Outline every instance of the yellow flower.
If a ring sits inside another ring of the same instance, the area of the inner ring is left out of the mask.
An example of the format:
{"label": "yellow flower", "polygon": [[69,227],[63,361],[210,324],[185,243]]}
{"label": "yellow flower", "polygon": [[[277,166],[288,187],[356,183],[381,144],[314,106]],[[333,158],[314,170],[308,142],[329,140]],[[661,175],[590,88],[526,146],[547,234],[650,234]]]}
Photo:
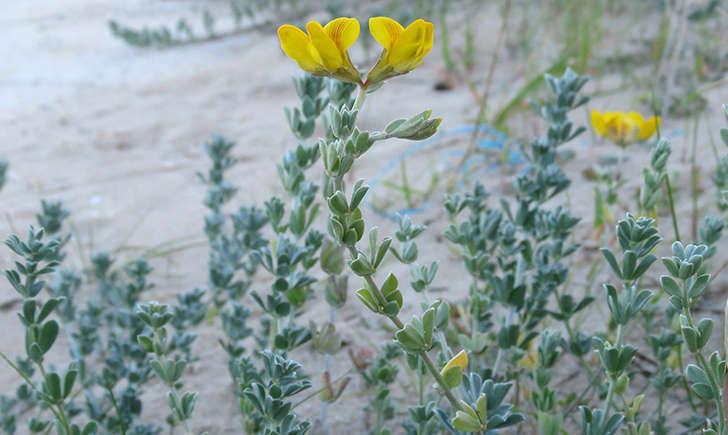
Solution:
{"label": "yellow flower", "polygon": [[430,51],[433,45],[433,31],[434,27],[432,23],[419,19],[415,21],[405,28],[393,19],[385,17],[374,17],[369,20],[369,27],[371,35],[385,48],[377,63],[367,75],[367,84],[377,83],[395,76],[407,73],[419,66],[423,59]]}
{"label": "yellow flower", "polygon": [[[527,349],[529,352],[524,355],[519,361],[519,366],[531,370],[533,370],[539,360],[537,350],[532,349],[532,345],[533,341],[529,341],[528,344]],[[525,338],[525,334],[521,333],[519,337],[519,342]]]}
{"label": "yellow flower", "polygon": [[360,73],[352,64],[346,49],[352,46],[358,37],[360,30],[359,22],[354,18],[341,17],[333,20],[324,26],[315,21],[308,22],[306,26],[307,34],[295,26],[286,24],[279,27],[278,32],[282,50],[304,70],[316,76],[329,76],[343,81],[356,83],[360,82]]}
{"label": "yellow flower", "polygon": [[467,354],[463,349],[460,352],[448,361],[441,371],[441,374],[443,374],[455,366],[460,367],[461,371],[464,371],[467,367],[468,363],[468,359]]}
{"label": "yellow flower", "polygon": [[452,388],[457,387],[462,381],[463,372],[467,368],[468,362],[466,351],[462,350],[456,355],[450,359],[442,369],[440,373],[447,385]]}
{"label": "yellow flower", "polygon": [[624,147],[635,142],[645,140],[654,134],[660,123],[660,117],[652,117],[645,120],[642,115],[636,112],[604,112],[603,114],[596,110],[593,110],[591,116],[592,123],[596,132],[601,136],[605,137],[614,142],[618,145]]}

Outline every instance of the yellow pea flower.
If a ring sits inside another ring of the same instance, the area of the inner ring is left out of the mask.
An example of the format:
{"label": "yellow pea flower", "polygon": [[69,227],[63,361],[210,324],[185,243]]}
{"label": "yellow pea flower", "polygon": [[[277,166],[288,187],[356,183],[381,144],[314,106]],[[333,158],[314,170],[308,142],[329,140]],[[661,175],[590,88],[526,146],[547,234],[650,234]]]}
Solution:
{"label": "yellow pea flower", "polygon": [[623,148],[630,144],[647,139],[653,135],[660,123],[660,117],[652,117],[645,120],[641,114],[636,112],[607,112],[601,113],[594,109],[591,114],[591,119],[595,130],[599,135],[607,138]]}
{"label": "yellow pea flower", "polygon": [[315,21],[308,22],[306,26],[307,34],[295,26],[286,24],[278,27],[278,33],[282,49],[288,57],[296,61],[299,67],[313,75],[333,77],[342,81],[356,83],[360,83],[360,73],[353,65],[347,52],[348,48],[352,46],[360,34],[360,23],[354,18],[341,17],[333,20],[324,26]]}
{"label": "yellow pea flower", "polygon": [[468,358],[465,351],[461,350],[457,355],[450,359],[442,369],[440,373],[446,384],[451,388],[457,387],[462,381],[463,373],[468,364]]}
{"label": "yellow pea flower", "polygon": [[[538,362],[538,353],[536,349],[532,349],[533,347],[533,341],[529,341],[527,347],[528,352],[519,361],[519,366],[531,370],[533,370]],[[519,336],[519,342],[525,338],[525,333],[521,333]]]}
{"label": "yellow pea flower", "polygon": [[395,76],[407,73],[419,66],[423,59],[430,51],[433,45],[433,33],[434,27],[432,23],[420,19],[416,20],[406,28],[393,19],[385,17],[374,17],[369,20],[369,27],[371,35],[385,48],[377,63],[367,75],[367,85],[378,83]]}
{"label": "yellow pea flower", "polygon": [[461,371],[464,371],[467,367],[468,363],[468,359],[467,354],[464,350],[462,350],[448,361],[441,371],[441,374],[443,374],[453,367],[460,367]]}

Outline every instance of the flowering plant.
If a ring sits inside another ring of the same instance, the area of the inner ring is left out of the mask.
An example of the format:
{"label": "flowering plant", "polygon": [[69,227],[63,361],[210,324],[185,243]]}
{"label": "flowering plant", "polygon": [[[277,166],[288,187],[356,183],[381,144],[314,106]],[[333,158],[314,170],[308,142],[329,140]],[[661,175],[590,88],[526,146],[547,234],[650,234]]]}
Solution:
{"label": "flowering plant", "polygon": [[[284,108],[290,132],[299,142],[276,166],[282,192],[261,203],[227,211],[238,190],[227,175],[236,162],[232,142],[217,136],[204,146],[210,168],[197,176],[206,188],[203,228],[208,249],[206,286],[179,294],[167,305],[147,299],[152,268],[145,257],[122,264],[106,251],[90,256],[86,270],[62,269],[71,236],[63,225],[70,212],[58,201],[45,201],[25,239],[12,234],[5,243],[17,260],[4,274],[22,302],[17,316],[24,331],[24,354],[13,358],[0,351],[0,357],[19,375],[21,386],[0,396],[0,426],[5,433],[17,433],[19,419],[26,414],[29,432],[86,435],[103,433],[159,435],[165,425],[188,434],[201,432],[194,409],[205,397],[185,386],[189,366],[210,356],[195,352],[196,330],[203,322],[212,323],[231,386],[230,400],[239,412],[240,429],[250,434],[301,435],[332,432],[327,409],[349,398],[366,404],[347,407],[343,414],[375,416],[367,432],[386,435],[400,428],[409,435],[522,432],[555,435],[574,430],[590,435],[669,433],[680,425],[687,431],[727,435],[725,407],[726,349],[713,349],[713,317],[698,314],[716,273],[711,275],[725,225],[722,217],[707,217],[693,244],[681,240],[668,173],[671,143],[662,137],[651,149],[639,195],[623,203],[640,213],[627,213],[598,240],[591,269],[584,275],[578,262],[591,255],[576,230],[582,217],[571,214],[568,193],[573,182],[562,167],[564,146],[587,130],[571,122],[570,113],[590,101],[584,92],[588,79],[567,68],[561,76],[544,75],[550,95],[536,108],[546,131],[519,146],[528,167],[514,176],[511,192],[494,201],[482,182],[446,193],[442,204],[448,219],[444,240],[467,282],[458,294],[456,283],[439,297],[433,297],[441,263],[418,264],[420,236],[429,230],[409,216],[398,216],[396,232],[387,236],[374,225],[362,206],[372,188],[366,179],[352,180],[352,171],[376,144],[393,138],[419,141],[436,135],[441,121],[428,109],[368,131],[358,121],[369,94],[381,91],[384,82],[415,70],[433,47],[433,24],[419,18],[406,27],[387,17],[370,18],[369,33],[384,48],[375,64],[363,76],[347,52],[361,33],[358,20],[342,16],[324,25],[311,21],[305,31],[287,24],[277,29],[282,50],[307,74],[292,81],[301,106]],[[594,130],[622,147],[658,134],[660,118],[645,119],[637,113],[592,112]],[[337,312],[349,302],[362,309],[372,347],[355,350],[337,325]],[[141,410],[154,388],[162,389],[169,414],[146,424]],[[668,255],[657,258],[669,235],[657,225],[664,187],[669,199],[674,235]],[[722,158],[713,176],[720,204],[725,207],[728,163]],[[63,333],[71,351],[61,364],[47,362]],[[347,345],[351,368],[336,376],[331,362]],[[305,348],[321,358],[321,369],[299,362]],[[309,315],[312,300],[328,304],[329,317]],[[0,160],[0,187],[4,185],[8,163]],[[361,391],[353,392],[353,376],[361,377]],[[94,290],[80,303],[82,285]],[[596,280],[604,280],[600,293],[591,294]],[[324,134],[312,140],[319,122]],[[409,284],[398,270],[409,269]],[[315,398],[320,408],[304,407]],[[675,413],[664,404],[678,402]],[[720,135],[728,147],[728,129]]]}

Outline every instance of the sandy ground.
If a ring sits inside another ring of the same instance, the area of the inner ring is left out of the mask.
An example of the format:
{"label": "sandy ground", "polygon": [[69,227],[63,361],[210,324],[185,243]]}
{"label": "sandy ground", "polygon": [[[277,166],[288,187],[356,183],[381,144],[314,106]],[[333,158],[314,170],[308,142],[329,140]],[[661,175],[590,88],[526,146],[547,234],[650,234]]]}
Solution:
{"label": "sandy ground", "polygon": [[[133,48],[110,35],[105,21],[111,17],[127,24],[173,23],[181,15],[199,22],[200,7],[184,1],[143,1],[45,0],[10,3],[0,19],[0,112],[0,156],[10,159],[9,180],[0,195],[3,205],[0,218],[0,237],[23,231],[34,219],[41,198],[61,198],[70,210],[75,237],[68,266],[82,267],[81,258],[98,249],[117,249],[120,262],[131,259],[143,249],[176,240],[202,241],[203,189],[194,174],[208,167],[201,145],[215,132],[239,143],[234,152],[241,162],[230,172],[231,180],[242,188],[232,205],[261,203],[272,192],[280,192],[274,166],[286,149],[296,144],[285,125],[282,106],[298,103],[289,78],[299,70],[280,52],[273,25],[220,40],[162,50]],[[365,128],[380,129],[391,119],[408,116],[430,107],[442,117],[445,132],[470,122],[476,110],[466,85],[444,93],[432,90],[444,63],[435,51],[416,72],[396,80],[369,99],[360,120]],[[206,430],[211,434],[239,432],[236,400],[230,392],[225,366],[225,358],[217,343],[218,326],[204,326],[195,347],[202,360],[192,365],[185,377],[188,388],[201,393],[192,423],[196,432]],[[156,286],[146,297],[170,301],[175,293],[205,286],[207,250],[199,245],[162,258],[151,258]],[[443,260],[436,283],[450,299],[466,293],[467,281],[462,264],[451,254],[441,235],[446,223],[438,206],[432,206],[418,221],[431,221],[431,230],[421,237],[420,262]],[[568,195],[575,214],[586,216],[576,238],[591,246],[592,186],[580,176],[600,155],[613,153],[613,148],[586,135],[570,147],[576,154],[565,166],[575,182]],[[356,381],[329,411],[332,433],[364,431],[365,424]],[[340,313],[337,325],[353,346],[373,345],[372,338],[360,332],[363,320],[375,321],[353,298]],[[688,145],[684,130],[690,122],[667,119],[663,125],[675,138],[671,168],[678,172],[682,185],[687,186]],[[356,177],[373,177],[383,164],[407,149],[412,143],[394,142],[378,144],[356,170]],[[0,313],[0,349],[11,356],[22,352],[21,328],[12,309]],[[701,212],[715,212],[707,172],[713,166],[705,128],[698,141],[702,186],[710,192],[700,202]],[[492,98],[503,99],[509,94],[518,64],[505,58],[499,65]],[[408,163],[415,184],[430,181],[418,175],[440,167],[438,152],[425,152]],[[161,421],[168,411],[162,395],[150,390],[145,396],[144,422]],[[642,166],[647,164],[647,149],[635,147],[623,172],[634,177],[624,192],[634,192]],[[711,91],[706,116],[715,133],[722,122],[718,103],[728,101],[726,86]],[[303,361],[309,373],[316,373],[324,362],[307,347],[293,355]],[[626,94],[598,99],[591,107],[617,109],[632,97]],[[499,193],[511,175],[491,171],[481,177]],[[18,383],[14,373],[0,365],[0,391],[12,391]],[[484,38],[479,45],[479,70],[484,71],[494,38]],[[611,88],[618,78],[609,77],[589,83],[587,92]],[[680,213],[687,217],[691,208],[686,189],[678,189]],[[463,149],[468,137],[455,137],[438,145],[448,149]],[[350,365],[343,351],[336,360],[333,377],[345,372]],[[526,137],[539,132],[539,124],[529,120],[516,134]],[[310,307],[310,318],[326,318],[328,309],[322,302]],[[0,303],[15,297],[5,280],[0,281]],[[577,264],[590,264],[594,249],[585,249],[576,257]],[[369,212],[373,222],[390,233],[393,224]],[[303,417],[318,415],[317,402],[300,408]],[[7,267],[13,259],[7,249],[1,249],[0,266]],[[576,111],[574,122],[584,124],[587,111]],[[67,353],[58,344],[55,357],[62,361]],[[388,191],[375,190],[375,199],[386,196]],[[486,10],[484,18],[497,17],[495,10]],[[726,295],[721,281],[717,302]],[[603,306],[594,315],[597,321],[607,309]],[[575,277],[575,288],[582,284],[583,276]],[[672,238],[665,218],[663,232]],[[442,195],[437,192],[432,201],[437,205]],[[325,19],[323,14],[306,17]],[[355,50],[353,58],[364,58]]]}

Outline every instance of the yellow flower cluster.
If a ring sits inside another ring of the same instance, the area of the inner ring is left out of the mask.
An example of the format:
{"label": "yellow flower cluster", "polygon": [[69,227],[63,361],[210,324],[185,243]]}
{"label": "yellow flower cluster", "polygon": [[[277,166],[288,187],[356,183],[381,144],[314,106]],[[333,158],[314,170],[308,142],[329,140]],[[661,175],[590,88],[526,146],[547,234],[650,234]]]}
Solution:
{"label": "yellow flower cluster", "polygon": [[279,27],[278,32],[281,46],[286,55],[297,62],[302,69],[314,75],[331,77],[347,82],[357,83],[364,87],[379,83],[392,77],[406,73],[416,68],[433,47],[433,24],[421,19],[415,21],[405,28],[396,21],[386,17],[374,17],[369,20],[370,33],[384,48],[377,62],[367,75],[366,81],[362,81],[359,71],[351,62],[347,50],[354,44],[360,33],[360,23],[354,18],[340,17],[323,26],[315,21],[308,22],[306,26],[307,33],[295,26],[286,24]]}
{"label": "yellow flower cluster", "polygon": [[630,144],[647,139],[653,135],[660,123],[660,117],[652,117],[645,120],[642,115],[636,112],[607,112],[601,113],[594,109],[591,114],[591,118],[593,126],[597,134],[610,140],[621,147],[625,147]]}

